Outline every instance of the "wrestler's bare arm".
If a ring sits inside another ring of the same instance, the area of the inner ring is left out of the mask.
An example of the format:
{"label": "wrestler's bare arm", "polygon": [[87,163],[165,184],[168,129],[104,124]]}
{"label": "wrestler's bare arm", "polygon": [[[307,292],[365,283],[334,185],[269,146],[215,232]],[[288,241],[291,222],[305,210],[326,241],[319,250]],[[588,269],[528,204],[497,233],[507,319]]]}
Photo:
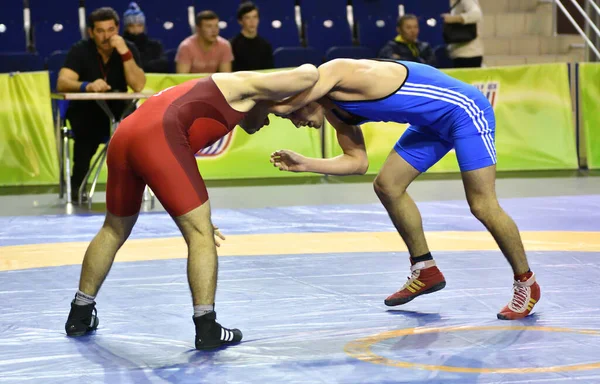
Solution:
{"label": "wrestler's bare arm", "polygon": [[267,73],[244,71],[229,73],[216,73],[211,76],[229,103],[236,103],[241,104],[248,109],[252,108],[256,102],[263,100],[270,100],[277,101],[282,100],[298,93],[312,86],[317,82],[319,75],[317,68],[311,64],[306,64],[291,70],[284,70]]}
{"label": "wrestler's bare arm", "polygon": [[302,172],[311,172],[329,175],[358,175],[365,174],[368,169],[369,164],[364,139],[361,131],[359,127],[347,124],[339,120],[331,111],[326,111],[327,120],[335,127],[338,142],[343,150],[343,154],[335,157],[326,159],[305,157],[286,150],[278,151],[272,154],[272,162],[281,169],[290,170],[298,169]]}
{"label": "wrestler's bare arm", "polygon": [[270,111],[275,114],[282,115],[287,115],[303,107],[311,102],[319,100],[329,93],[340,81],[343,75],[346,70],[341,61],[337,60],[333,60],[323,64],[318,68],[319,74],[319,78],[315,85],[308,89],[300,93],[290,97],[271,106]]}
{"label": "wrestler's bare arm", "polygon": [[285,116],[301,108],[314,101],[322,103],[329,98],[340,100],[372,100],[385,97],[397,90],[404,81],[407,75],[406,67],[393,62],[385,62],[370,60],[336,59],[319,66],[319,80],[314,86],[298,94],[280,102],[274,104],[270,109],[272,113]]}
{"label": "wrestler's bare arm", "polygon": [[282,100],[305,90],[315,85],[319,78],[319,71],[313,64],[306,64],[292,70],[280,71],[268,73],[261,73],[255,76],[252,76],[247,79],[247,90],[246,96],[257,101],[265,100],[276,101]]}

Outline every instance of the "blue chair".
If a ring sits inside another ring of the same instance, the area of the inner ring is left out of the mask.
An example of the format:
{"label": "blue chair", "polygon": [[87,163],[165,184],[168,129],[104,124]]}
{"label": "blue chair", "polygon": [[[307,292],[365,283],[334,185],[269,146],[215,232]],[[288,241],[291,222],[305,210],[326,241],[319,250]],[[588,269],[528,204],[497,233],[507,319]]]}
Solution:
{"label": "blue chair", "polygon": [[302,0],[300,4],[303,24],[305,31],[305,36],[307,45],[313,47],[323,54],[332,46],[347,46],[352,45],[352,32],[347,19],[346,6],[347,0]]}
{"label": "blue chair", "polygon": [[[74,138],[73,132],[67,124],[66,114],[69,104],[69,100],[52,100],[52,110],[56,127],[56,132],[60,132],[59,157],[59,197],[62,198],[68,193],[67,202],[70,202],[71,192],[70,178],[71,170],[70,140]],[[56,92],[58,74],[64,63],[68,52],[67,50],[56,51],[51,53],[46,60],[46,68],[49,72],[51,91]]]}
{"label": "blue chair", "polygon": [[[146,18],[146,27],[147,33],[150,38],[159,40],[162,43],[165,50],[177,47],[181,41],[192,34],[188,19],[188,7],[194,4],[191,0],[170,0],[167,2],[148,0],[134,0],[140,7]],[[111,7],[116,11],[121,20],[120,33],[124,33],[123,14],[127,10],[131,0],[85,0],[85,7],[86,15],[88,15],[97,8],[104,7]]]}
{"label": "blue chair", "polygon": [[26,36],[23,21],[23,1],[6,1],[8,2],[3,2],[0,14],[0,25],[5,26],[0,29],[0,52],[17,52],[26,50]]}
{"label": "blue chair", "polygon": [[39,71],[44,70],[44,63],[42,58],[38,54],[27,52],[4,52],[0,54],[0,73],[20,72]]}
{"label": "blue chair", "polygon": [[371,49],[367,47],[357,46],[335,46],[328,49],[325,55],[325,61],[328,61],[339,58],[362,59],[368,59],[376,57],[375,52]]}
{"label": "blue chair", "polygon": [[[411,0],[403,0],[404,10],[406,14],[415,14],[419,19],[420,32],[419,33],[419,40],[427,42],[433,47],[437,46],[444,43],[443,38],[443,22],[440,15],[443,13],[449,12],[449,1],[433,1]],[[436,22],[434,26],[428,25],[426,21],[433,18]]]}
{"label": "blue chair", "polygon": [[315,49],[311,47],[280,47],[274,50],[274,62],[275,68],[283,68],[296,67],[308,63],[318,66],[322,63],[322,55]]}
{"label": "blue chair", "polygon": [[59,50],[53,52],[47,57],[46,62],[46,69],[48,69],[50,78],[50,85],[52,90],[56,90],[56,85],[59,71],[63,66],[67,56],[68,52],[67,50]]}
{"label": "blue chair", "polygon": [[[121,20],[124,13],[127,9],[131,0],[85,0],[85,11],[86,17],[92,12],[97,9],[103,7],[109,7],[114,9],[118,14]],[[171,3],[167,4],[163,2],[158,2],[162,4],[165,9],[169,7]],[[138,3],[144,12],[144,9],[141,2]]]}
{"label": "blue chair", "polygon": [[259,27],[259,34],[272,44],[273,49],[280,47],[287,47],[300,46],[300,38],[298,26],[295,20],[295,4],[294,0],[279,0],[275,1],[269,0],[256,0],[255,3],[259,9],[260,22]]}
{"label": "blue chair", "polygon": [[[61,51],[56,51],[51,54],[46,60],[46,68],[49,71],[50,85],[52,91],[56,91],[58,75],[60,70],[63,66],[68,53],[68,51],[65,50]],[[55,100],[53,111],[56,117],[57,116],[64,120],[66,119],[66,112],[68,107],[69,101],[67,100]]]}
{"label": "blue chair", "polygon": [[177,51],[177,49],[171,49],[166,51],[165,50],[165,55],[166,55],[169,67],[169,73],[176,73],[176,67],[175,58]]}
{"label": "blue chair", "polygon": [[436,67],[439,68],[453,68],[453,64],[452,60],[449,55],[447,50],[447,46],[444,44],[443,44],[436,46],[434,49],[434,54],[436,58]]}
{"label": "blue chair", "polygon": [[36,51],[44,58],[49,56],[53,52],[57,50],[68,50],[71,46],[82,38],[79,25],[78,6],[78,2],[68,2],[61,6],[57,6],[55,2],[50,2],[43,0],[29,0],[30,4],[31,17],[35,47]]}
{"label": "blue chair", "polygon": [[[159,40],[162,43],[165,50],[177,48],[181,41],[190,36],[193,32],[188,20],[188,7],[192,5],[192,0],[169,0],[168,5],[163,2],[148,0],[140,0],[136,1],[145,15],[146,19],[146,27],[147,33],[150,38]],[[120,14],[121,18],[124,10],[123,9]],[[125,5],[130,4],[128,0]]]}
{"label": "blue chair", "polygon": [[393,39],[396,35],[396,25],[399,14],[399,8],[398,1],[390,0],[353,0],[353,13],[359,40],[361,46],[366,46],[378,52],[387,41]]}

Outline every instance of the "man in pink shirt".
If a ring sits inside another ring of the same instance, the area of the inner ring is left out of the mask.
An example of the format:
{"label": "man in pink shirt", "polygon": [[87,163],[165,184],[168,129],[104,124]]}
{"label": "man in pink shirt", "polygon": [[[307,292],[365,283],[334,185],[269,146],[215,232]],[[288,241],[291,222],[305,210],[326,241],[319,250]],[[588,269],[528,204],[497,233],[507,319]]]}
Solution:
{"label": "man in pink shirt", "polygon": [[182,41],[179,46],[175,59],[177,73],[202,73],[231,72],[233,57],[232,49],[230,43],[225,39],[219,36],[218,16],[215,12],[208,10],[197,13],[196,20],[196,33]]}

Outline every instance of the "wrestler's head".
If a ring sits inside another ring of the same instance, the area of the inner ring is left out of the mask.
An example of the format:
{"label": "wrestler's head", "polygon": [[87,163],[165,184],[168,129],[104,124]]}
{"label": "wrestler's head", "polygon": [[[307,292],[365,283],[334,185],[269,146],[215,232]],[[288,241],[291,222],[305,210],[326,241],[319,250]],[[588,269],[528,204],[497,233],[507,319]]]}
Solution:
{"label": "wrestler's head", "polygon": [[239,125],[245,132],[249,134],[253,134],[257,132],[262,128],[270,123],[268,115],[269,115],[268,103],[264,102],[258,102],[252,109],[245,114],[244,118],[240,121]]}
{"label": "wrestler's head", "polygon": [[321,128],[324,123],[324,111],[323,107],[319,104],[315,102],[311,102],[305,106],[286,116],[297,128],[302,127]]}

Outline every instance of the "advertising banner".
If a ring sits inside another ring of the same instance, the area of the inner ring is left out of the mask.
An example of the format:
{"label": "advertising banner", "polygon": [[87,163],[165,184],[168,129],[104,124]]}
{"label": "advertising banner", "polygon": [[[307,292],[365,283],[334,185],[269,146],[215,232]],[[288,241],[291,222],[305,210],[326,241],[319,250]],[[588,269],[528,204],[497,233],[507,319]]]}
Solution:
{"label": "advertising banner", "polygon": [[600,64],[596,63],[579,63],[579,75],[580,105],[582,119],[580,124],[584,135],[585,145],[585,153],[587,160],[587,165],[589,169],[600,169]]}

